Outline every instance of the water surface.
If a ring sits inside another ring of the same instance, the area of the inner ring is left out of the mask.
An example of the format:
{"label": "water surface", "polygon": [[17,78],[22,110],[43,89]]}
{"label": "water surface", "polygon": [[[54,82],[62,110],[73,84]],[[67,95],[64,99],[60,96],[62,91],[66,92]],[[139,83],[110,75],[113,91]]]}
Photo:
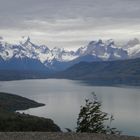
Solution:
{"label": "water surface", "polygon": [[0,91],[8,92],[23,96],[34,100],[46,104],[46,106],[32,109],[29,109],[23,112],[30,114],[53,119],[61,128],[63,131],[66,127],[74,130],[76,126],[76,122],[81,105],[84,105],[86,98],[93,98],[91,92],[95,92],[99,100],[102,102],[103,110],[104,111],[114,115],[115,120],[112,124],[112,126],[116,127],[123,132],[123,134],[140,136],[140,87],[121,87],[93,86],[85,84],[79,81],[65,80],[48,79],[46,80],[28,80],[14,81],[0,82]]}

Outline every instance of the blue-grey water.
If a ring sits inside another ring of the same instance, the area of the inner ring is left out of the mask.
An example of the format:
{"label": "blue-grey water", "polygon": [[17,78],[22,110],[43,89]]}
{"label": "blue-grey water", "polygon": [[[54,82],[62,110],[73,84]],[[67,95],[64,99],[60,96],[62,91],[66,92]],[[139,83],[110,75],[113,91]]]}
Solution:
{"label": "blue-grey water", "polygon": [[50,118],[54,120],[54,122],[60,126],[63,131],[66,127],[74,130],[76,126],[76,122],[81,105],[84,105],[85,101],[85,98],[93,98],[91,92],[95,92],[99,100],[102,102],[103,110],[104,111],[114,116],[115,120],[111,125],[121,130],[124,134],[131,135],[140,136],[140,87],[128,87],[124,86],[120,87],[98,86],[93,86],[85,84],[79,81],[65,80],[48,79],[44,80],[30,80],[12,81],[0,82],[0,91],[12,93],[26,97],[42,103],[46,103],[46,106],[32,109],[29,109],[23,112],[39,116]]}

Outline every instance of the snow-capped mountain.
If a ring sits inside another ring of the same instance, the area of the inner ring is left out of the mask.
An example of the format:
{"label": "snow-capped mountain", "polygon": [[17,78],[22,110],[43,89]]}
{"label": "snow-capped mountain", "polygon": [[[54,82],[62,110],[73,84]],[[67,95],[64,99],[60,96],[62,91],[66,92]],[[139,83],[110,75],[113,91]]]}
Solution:
{"label": "snow-capped mountain", "polygon": [[124,44],[124,49],[126,49],[128,53],[130,59],[131,58],[136,58],[140,57],[140,42],[137,38],[133,38],[135,39],[128,41],[128,42],[125,46]]}
{"label": "snow-capped mountain", "polygon": [[94,57],[104,61],[111,60],[124,59],[128,58],[127,50],[126,52],[124,49],[120,48],[117,47],[112,39],[111,39],[109,40],[108,40],[104,42],[102,40],[96,41],[92,41],[86,46],[78,49],[76,53],[77,54],[81,56],[90,55],[94,56]]}
{"label": "snow-capped mountain", "polygon": [[29,36],[27,39],[20,43],[21,46],[23,46],[21,47],[25,49],[28,54],[25,56],[28,56],[30,58],[37,59],[41,61],[43,63],[47,62],[52,63],[53,60],[55,59],[61,62],[62,61],[68,61],[72,60],[78,56],[75,56],[73,51],[67,51],[61,48],[54,47],[53,49],[49,49],[47,46],[43,45],[39,46],[34,44],[31,42]]}
{"label": "snow-capped mountain", "polygon": [[[1,68],[5,66],[7,67],[9,64],[17,62],[16,65],[22,61],[22,64],[26,62],[26,64],[24,67],[29,67],[29,64],[31,65],[31,62],[34,62],[34,66],[37,63],[39,67],[40,64],[43,69],[42,64],[46,69],[55,70],[62,70],[76,63],[83,61],[89,61],[87,62],[96,61],[108,61],[122,59],[132,58],[136,57],[140,57],[140,43],[138,39],[130,40],[127,44],[122,47],[118,47],[118,46],[112,39],[105,41],[100,40],[96,41],[91,41],[87,46],[83,47],[80,48],[75,51],[68,51],[64,49],[55,47],[56,48],[50,49],[45,45],[37,45],[33,43],[32,42],[30,38],[31,37],[22,37],[21,41],[19,41],[19,43],[13,45],[6,42],[4,40],[1,36],[0,39],[0,64]],[[13,67],[17,68],[13,64],[12,67]],[[30,59],[30,63],[27,63],[29,61]]]}
{"label": "snow-capped mountain", "polygon": [[50,49],[45,45],[37,45],[31,42],[30,37],[22,37],[21,41],[18,43],[14,45],[6,43],[1,37],[0,42],[0,59],[5,61],[9,61],[10,59],[14,59],[14,58],[18,59],[22,59],[26,58],[40,61],[40,62],[48,68],[50,68],[48,69],[54,68],[53,64],[57,62],[55,61],[62,62],[67,62],[72,60],[78,57],[75,53],[74,51],[67,51],[63,49],[55,47],[56,48]]}

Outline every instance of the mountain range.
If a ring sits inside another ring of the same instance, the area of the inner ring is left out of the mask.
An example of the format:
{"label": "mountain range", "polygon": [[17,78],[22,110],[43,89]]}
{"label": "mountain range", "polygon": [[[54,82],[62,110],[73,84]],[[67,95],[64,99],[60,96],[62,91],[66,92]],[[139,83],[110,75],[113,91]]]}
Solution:
{"label": "mountain range", "polygon": [[135,38],[135,39],[129,41],[123,45],[119,45],[113,40],[112,39],[104,41],[103,40],[91,41],[86,46],[79,48],[75,51],[71,51],[56,47],[52,49],[49,48],[45,45],[37,45],[32,42],[30,38],[31,37],[22,37],[21,41],[15,44],[13,44],[7,43],[1,36],[0,41],[0,70],[12,70],[39,71],[52,72],[61,71],[66,69],[73,65],[83,61],[88,62],[112,61],[117,60],[122,60],[135,58],[139,58],[140,56],[140,42],[139,40]]}

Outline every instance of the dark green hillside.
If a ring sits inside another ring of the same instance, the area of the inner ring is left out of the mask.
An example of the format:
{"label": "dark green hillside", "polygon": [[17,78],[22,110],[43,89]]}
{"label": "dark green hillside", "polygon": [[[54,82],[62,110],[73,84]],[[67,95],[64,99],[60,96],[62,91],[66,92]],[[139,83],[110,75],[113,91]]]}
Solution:
{"label": "dark green hillside", "polygon": [[43,106],[45,104],[35,102],[35,101],[28,99],[27,98],[16,95],[5,93],[0,92],[0,108],[2,108],[2,109],[10,111],[23,110],[30,108],[39,107],[39,106]]}
{"label": "dark green hillside", "polygon": [[38,103],[32,100],[19,96],[11,94],[4,93],[0,92],[0,131],[5,131],[3,132],[10,131],[39,131],[56,132],[61,131],[59,127],[50,119],[34,116],[26,114],[22,114],[14,112],[14,111],[18,110],[22,110],[35,107],[43,106],[45,104]]}
{"label": "dark green hillside", "polygon": [[10,131],[10,132],[17,131],[34,131],[51,132],[56,132],[60,131],[60,128],[55,124],[54,123],[51,119],[43,118],[35,116],[24,114],[9,112],[5,110],[0,110],[0,130],[1,132],[5,132]]}
{"label": "dark green hillside", "polygon": [[125,84],[136,85],[140,85],[140,59],[133,59],[129,60],[113,61],[96,62],[92,62],[90,63],[86,62],[82,62],[77,64],[62,72],[58,73],[53,76],[53,78],[62,78],[78,80],[82,80],[89,81],[95,84],[101,84],[105,85],[115,84]]}
{"label": "dark green hillside", "polygon": [[6,70],[0,70],[0,81],[6,81],[15,80],[30,79],[40,79],[47,78],[48,75],[51,74],[50,72],[46,71],[34,71],[20,70],[10,70],[4,69]]}

